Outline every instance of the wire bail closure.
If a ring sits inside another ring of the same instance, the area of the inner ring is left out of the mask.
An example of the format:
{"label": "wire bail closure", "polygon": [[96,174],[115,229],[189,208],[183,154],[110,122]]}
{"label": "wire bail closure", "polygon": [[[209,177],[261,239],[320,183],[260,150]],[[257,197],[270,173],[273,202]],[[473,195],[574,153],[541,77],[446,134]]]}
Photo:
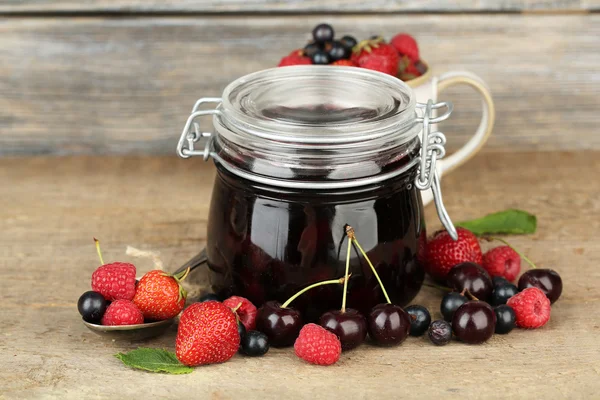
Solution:
{"label": "wire bail closure", "polygon": [[[415,186],[420,190],[426,190],[431,188],[438,216],[443,225],[454,241],[458,239],[457,232],[444,206],[441,192],[440,177],[436,165],[437,159],[442,159],[445,155],[446,136],[440,131],[431,132],[431,125],[448,119],[453,110],[453,105],[449,102],[434,103],[431,99],[425,104],[417,103],[417,108],[424,109],[422,117],[416,120],[423,123],[423,128],[421,136],[421,152],[419,170],[418,174],[415,180]],[[433,116],[434,110],[446,108],[446,112],[442,115],[437,117]]]}
{"label": "wire bail closure", "polygon": [[[303,181],[293,182],[280,179],[268,178],[241,170],[222,159],[219,155],[212,151],[213,134],[209,132],[201,132],[199,124],[195,120],[199,117],[209,115],[218,115],[222,112],[217,108],[199,111],[200,106],[207,103],[216,103],[218,107],[222,100],[218,98],[200,98],[195,104],[182,131],[177,147],[177,152],[180,157],[185,159],[194,156],[202,156],[205,162],[211,157],[229,171],[243,178],[265,184],[294,189],[341,189],[379,183],[399,175],[418,165],[418,173],[415,179],[415,186],[420,190],[426,190],[431,189],[438,216],[443,225],[454,240],[458,238],[456,230],[444,206],[441,192],[440,179],[436,166],[436,161],[445,157],[446,136],[440,131],[431,132],[431,125],[446,120],[454,110],[450,102],[433,103],[431,99],[426,104],[416,103],[416,108],[422,110],[423,116],[415,119],[415,123],[422,123],[420,158],[415,159],[403,168],[374,177],[356,179],[337,182],[321,182]],[[434,111],[445,107],[446,111],[442,116],[433,116]],[[197,143],[203,150],[195,150]]]}

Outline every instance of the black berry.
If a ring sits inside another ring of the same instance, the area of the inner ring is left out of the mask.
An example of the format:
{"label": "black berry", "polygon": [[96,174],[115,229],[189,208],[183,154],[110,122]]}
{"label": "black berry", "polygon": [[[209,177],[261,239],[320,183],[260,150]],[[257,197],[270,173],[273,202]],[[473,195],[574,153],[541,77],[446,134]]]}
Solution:
{"label": "black berry", "polygon": [[487,341],[494,333],[496,322],[495,312],[490,305],[482,301],[469,301],[458,308],[454,314],[452,322],[452,329],[457,338],[462,341],[469,344],[478,344]]}
{"label": "black berry", "polygon": [[428,330],[428,336],[431,342],[436,345],[441,346],[445,345],[451,341],[452,335],[452,329],[450,325],[447,321],[443,320],[437,320],[432,322]]}
{"label": "black berry", "polygon": [[494,286],[502,285],[511,283],[507,280],[507,279],[501,276],[495,276],[492,278],[492,282]]}
{"label": "black berry", "polygon": [[85,321],[92,323],[99,323],[107,307],[107,302],[101,293],[93,291],[88,291],[81,295],[78,301],[78,310],[81,315]]}
{"label": "black berry", "polygon": [[405,310],[409,315],[411,322],[409,334],[412,336],[422,336],[426,332],[428,328],[431,323],[431,316],[428,310],[424,306],[418,305],[412,305],[405,308]]}
{"label": "black berry", "polygon": [[505,283],[507,284],[499,285],[495,286],[491,299],[491,304],[495,306],[505,304],[510,298],[518,293],[518,288],[514,285],[510,283]]}
{"label": "black berry", "polygon": [[329,54],[324,51],[320,50],[316,52],[315,52],[311,58],[313,64],[318,65],[325,65],[329,64],[331,60]]}
{"label": "black berry", "polygon": [[329,56],[331,61],[335,61],[343,59],[348,59],[350,56],[351,52],[338,41],[334,41],[328,51]]}
{"label": "black berry", "polygon": [[237,325],[238,332],[240,336],[240,339],[242,339],[245,337],[246,333],[246,329],[242,322],[238,320]]}
{"label": "black berry", "polygon": [[258,331],[250,331],[246,333],[243,339],[241,339],[241,352],[246,355],[251,356],[261,356],[268,352],[269,348],[269,344],[267,336],[263,333]]}
{"label": "black berry", "polygon": [[457,309],[469,300],[464,296],[459,293],[454,292],[450,292],[445,295],[442,299],[440,306],[440,311],[446,321],[451,322],[454,314]]}
{"label": "black berry", "polygon": [[496,320],[495,333],[500,334],[506,334],[513,330],[515,326],[515,318],[516,318],[514,310],[510,306],[506,305],[500,305],[496,307],[495,306],[494,311],[496,315]]}
{"label": "black berry", "polygon": [[319,24],[314,28],[312,33],[314,38],[315,42],[322,43],[332,41],[334,37],[334,31],[331,25],[327,24]]}
{"label": "black berry", "polygon": [[304,50],[304,55],[308,57],[312,57],[317,51],[323,50],[322,45],[319,44],[314,42],[311,42],[304,47],[303,52]]}
{"label": "black berry", "polygon": [[216,294],[212,293],[208,293],[200,297],[197,302],[201,302],[200,303],[208,301],[220,301],[219,297]]}
{"label": "black berry", "polygon": [[343,36],[339,41],[344,47],[350,51],[352,51],[353,47],[357,45],[358,42],[357,41],[353,36],[345,35],[347,36]]}

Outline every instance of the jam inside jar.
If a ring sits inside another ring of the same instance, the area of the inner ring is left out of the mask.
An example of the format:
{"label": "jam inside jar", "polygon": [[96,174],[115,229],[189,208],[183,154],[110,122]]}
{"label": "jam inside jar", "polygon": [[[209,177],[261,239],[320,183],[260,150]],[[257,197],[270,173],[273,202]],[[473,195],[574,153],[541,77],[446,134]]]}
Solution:
{"label": "jam inside jar", "polygon": [[[437,121],[430,114],[433,105],[428,105],[426,116],[421,116],[411,89],[395,77],[359,68],[300,66],[261,71],[236,80],[226,88],[214,111],[196,111],[197,105],[184,129],[178,149],[182,157],[200,154],[214,159],[217,169],[210,209],[206,249],[212,289],[221,297],[236,295],[246,297],[258,306],[269,300],[284,301],[309,284],[344,277],[348,240],[344,227],[353,226],[359,242],[373,264],[392,302],[405,306],[418,292],[425,276],[419,258],[426,236],[420,189],[427,180],[440,187],[431,158],[443,144],[433,140],[423,163],[423,138],[429,142],[427,123]],[[353,246],[350,263],[351,276],[348,285],[348,306],[366,312],[375,305],[386,301],[377,279],[362,254]],[[308,321],[316,320],[323,312],[341,307],[343,285],[324,285],[303,294],[292,303]],[[214,134],[200,134],[195,117],[213,114]],[[194,150],[194,143],[208,137],[203,151]],[[445,215],[441,201],[436,198],[441,218]]]}

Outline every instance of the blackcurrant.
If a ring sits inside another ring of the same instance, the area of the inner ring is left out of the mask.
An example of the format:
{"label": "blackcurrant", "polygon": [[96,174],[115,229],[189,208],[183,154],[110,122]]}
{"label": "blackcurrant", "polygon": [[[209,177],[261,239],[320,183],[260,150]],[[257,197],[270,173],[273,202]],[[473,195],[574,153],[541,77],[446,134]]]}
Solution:
{"label": "blackcurrant", "polygon": [[418,305],[411,305],[405,308],[405,310],[409,315],[411,322],[409,334],[412,336],[422,336],[427,330],[431,322],[431,316],[428,310],[424,306]]}
{"label": "blackcurrant", "polygon": [[349,50],[345,47],[338,41],[334,41],[328,52],[331,61],[335,61],[343,59],[346,59],[350,57],[351,51]]}
{"label": "blackcurrant", "polygon": [[431,342],[436,345],[441,346],[445,345],[451,341],[452,335],[452,329],[450,325],[447,321],[443,320],[437,320],[432,322],[428,330],[428,336]]}
{"label": "blackcurrant", "polygon": [[334,31],[331,25],[323,23],[318,25],[314,28],[312,33],[314,38],[315,42],[322,43],[328,42],[333,40],[334,36]]}
{"label": "blackcurrant", "polygon": [[246,355],[251,356],[261,356],[268,352],[269,348],[269,344],[267,336],[263,333],[258,331],[248,331],[244,337],[241,341],[241,352]]}
{"label": "blackcurrant", "polygon": [[107,302],[101,293],[93,291],[88,291],[81,295],[78,301],[78,310],[81,315],[85,321],[92,323],[99,323],[106,310],[107,306]]}
{"label": "blackcurrant", "polygon": [[451,322],[455,311],[462,305],[468,301],[466,297],[456,292],[450,292],[445,295],[442,299],[440,306],[440,311],[446,321]]}
{"label": "blackcurrant", "polygon": [[358,42],[357,41],[353,36],[345,35],[347,36],[343,36],[339,41],[344,47],[350,51],[352,51],[353,47],[357,45]]}
{"label": "blackcurrant", "polygon": [[514,285],[510,283],[508,283],[501,285],[496,285],[492,294],[491,300],[491,304],[495,306],[505,304],[510,298],[518,293],[518,288]]}
{"label": "blackcurrant", "polygon": [[505,305],[500,305],[494,308],[494,311],[496,315],[495,333],[500,334],[506,334],[513,330],[515,326],[515,318],[516,318],[514,310],[510,306],[503,304]]}
{"label": "blackcurrant", "polygon": [[492,279],[493,286],[503,285],[506,284],[510,283],[507,279],[501,276],[494,276]]}
{"label": "blackcurrant", "polygon": [[330,63],[331,59],[328,53],[324,51],[320,50],[316,52],[315,52],[311,58],[313,64],[318,65],[326,65]]}
{"label": "blackcurrant", "polygon": [[238,321],[237,323],[237,327],[240,338],[241,339],[243,339],[245,336],[247,332],[245,327],[241,321]]}
{"label": "blackcurrant", "polygon": [[311,42],[304,47],[303,52],[304,50],[304,55],[308,57],[312,57],[317,51],[323,50],[322,46],[320,44],[313,42]]}

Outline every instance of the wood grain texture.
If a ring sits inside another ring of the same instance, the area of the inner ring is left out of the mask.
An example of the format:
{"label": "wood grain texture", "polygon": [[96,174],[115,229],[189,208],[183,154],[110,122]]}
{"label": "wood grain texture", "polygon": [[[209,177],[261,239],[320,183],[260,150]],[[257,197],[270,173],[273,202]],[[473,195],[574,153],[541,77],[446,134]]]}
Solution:
{"label": "wood grain texture", "polygon": [[[177,138],[195,100],[201,97],[218,95],[229,82],[242,75],[276,65],[281,56],[302,45],[311,29],[322,17],[184,17],[180,18],[67,18],[55,19],[21,18],[0,20],[0,154],[173,153]],[[359,37],[368,37],[374,32],[394,33],[401,29],[414,33],[421,45],[423,59],[429,62],[435,73],[459,69],[472,70],[488,82],[497,105],[497,124],[487,149],[508,151],[523,150],[600,149],[600,136],[590,133],[590,127],[600,126],[600,39],[600,15],[538,16],[513,16],[499,15],[399,16],[349,16],[328,18],[340,32],[354,32]],[[450,136],[449,147],[454,149],[469,138],[479,122],[479,103],[475,94],[466,88],[457,88],[444,93],[444,99],[455,102],[455,115],[441,127]]]}
{"label": "wood grain texture", "polygon": [[590,1],[582,0],[465,0],[452,1],[432,0],[419,1],[415,0],[381,0],[368,2],[357,0],[331,0],[327,1],[309,0],[304,1],[290,0],[225,0],[221,1],[209,0],[171,0],[167,1],[119,0],[106,0],[102,1],[86,0],[81,1],[69,0],[4,0],[0,6],[0,12],[9,13],[29,12],[33,13],[56,12],[134,12],[138,13],[169,12],[183,13],[190,12],[214,13],[249,12],[254,13],[283,12],[304,13],[333,12],[337,13],[352,12],[437,12],[445,13],[462,12],[507,12],[556,10],[561,11],[583,11],[596,9],[598,5],[595,0]]}
{"label": "wood grain texture", "polygon": [[[326,398],[393,399],[421,397],[454,399],[493,398],[595,398],[600,388],[600,325],[600,249],[597,237],[600,227],[600,183],[580,171],[587,170],[592,177],[600,173],[600,152],[550,153],[497,154],[479,156],[443,180],[445,202],[454,220],[463,220],[514,206],[536,213],[540,221],[536,235],[514,237],[510,240],[543,267],[558,269],[564,280],[564,294],[553,307],[551,321],[542,329],[531,331],[517,330],[506,336],[495,336],[485,345],[470,346],[455,342],[442,348],[429,345],[425,339],[410,338],[398,348],[382,349],[367,345],[343,355],[339,363],[326,369],[310,366],[297,359],[291,349],[271,350],[265,358],[251,359],[237,355],[228,363],[200,368],[188,376],[155,375],[125,368],[112,354],[141,346],[174,348],[175,326],[161,338],[135,343],[111,342],[88,331],[79,320],[75,304],[79,294],[89,289],[89,277],[98,264],[91,236],[100,237],[106,259],[135,262],[142,273],[153,267],[148,260],[124,256],[125,245],[158,251],[169,270],[177,267],[205,244],[206,220],[214,168],[195,160],[182,161],[174,157],[45,157],[0,159],[0,180],[4,185],[0,203],[0,292],[2,296],[0,347],[0,392],[3,398],[127,398],[140,397],[237,399]],[[414,300],[432,309],[436,316],[441,294],[428,287]],[[439,225],[432,206],[425,211],[431,232]],[[100,373],[112,382],[94,378]]]}

